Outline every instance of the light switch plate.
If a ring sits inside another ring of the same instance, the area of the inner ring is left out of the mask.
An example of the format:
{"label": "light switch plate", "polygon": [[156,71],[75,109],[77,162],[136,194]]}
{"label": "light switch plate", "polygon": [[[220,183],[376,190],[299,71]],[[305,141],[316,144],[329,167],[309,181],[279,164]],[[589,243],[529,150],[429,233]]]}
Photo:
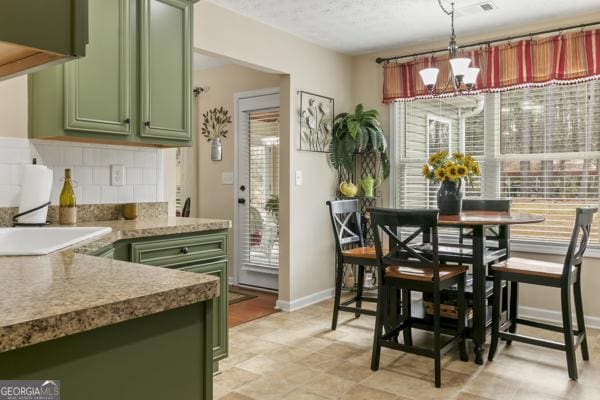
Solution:
{"label": "light switch plate", "polygon": [[296,170],[295,173],[295,182],[296,186],[301,186],[302,184],[302,171],[300,170]]}
{"label": "light switch plate", "polygon": [[234,183],[234,176],[233,172],[223,172],[222,175],[222,184],[225,185],[233,185]]}
{"label": "light switch plate", "polygon": [[125,184],[125,169],[124,165],[121,165],[115,164],[110,166],[110,182],[111,186],[124,186]]}

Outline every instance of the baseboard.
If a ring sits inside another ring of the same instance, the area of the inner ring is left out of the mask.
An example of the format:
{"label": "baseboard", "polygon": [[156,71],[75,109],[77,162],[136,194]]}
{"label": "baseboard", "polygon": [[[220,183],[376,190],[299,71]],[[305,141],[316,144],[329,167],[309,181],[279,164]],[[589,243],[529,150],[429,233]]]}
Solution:
{"label": "baseboard", "polygon": [[334,289],[330,288],[323,291],[306,296],[295,300],[289,301],[277,300],[276,304],[276,308],[282,311],[290,312],[299,310],[301,309],[320,302],[328,299],[333,297],[334,293]]}
{"label": "baseboard", "polygon": [[[519,317],[529,318],[532,319],[549,322],[552,322],[560,324],[562,323],[562,316],[561,312],[552,310],[529,307],[525,307],[521,306],[519,309]],[[596,329],[600,329],[600,317],[585,316],[586,327]],[[573,322],[575,326],[576,317],[573,314]]]}
{"label": "baseboard", "polygon": [[[333,297],[334,293],[334,289],[332,288],[294,300],[290,302],[281,300],[277,300],[276,305],[277,309],[288,312],[296,311],[309,306],[315,304]],[[521,306],[519,309],[519,316],[521,317],[533,319],[547,322],[562,323],[562,315],[559,311],[530,307]],[[587,328],[600,329],[600,317],[586,316],[585,319]],[[417,298],[412,297],[411,301],[420,300],[420,296]],[[575,324],[576,319],[573,314],[573,320]]]}

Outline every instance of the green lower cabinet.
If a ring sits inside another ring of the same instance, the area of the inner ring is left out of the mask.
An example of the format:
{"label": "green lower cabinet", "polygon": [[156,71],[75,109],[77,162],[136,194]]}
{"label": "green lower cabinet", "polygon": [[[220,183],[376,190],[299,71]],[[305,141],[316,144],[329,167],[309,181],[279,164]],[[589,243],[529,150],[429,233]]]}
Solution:
{"label": "green lower cabinet", "polygon": [[211,356],[212,344],[212,301],[199,303],[107,326],[6,352],[0,354],[0,378],[7,379],[61,380],[61,400],[105,400],[109,399],[150,400],[180,399],[212,400],[213,361]]}
{"label": "green lower cabinet", "polygon": [[[218,362],[228,356],[228,286],[227,257],[228,235],[227,231],[211,231],[204,233],[190,233],[121,241],[113,244],[112,258],[142,264],[216,276],[220,279],[220,296],[213,300],[213,350],[214,372],[218,372]],[[105,248],[93,254],[100,256],[108,256],[109,250]]]}
{"label": "green lower cabinet", "polygon": [[102,249],[93,254],[95,256],[108,259],[115,259],[115,247],[111,246]]}
{"label": "green lower cabinet", "polygon": [[227,261],[217,261],[217,262],[188,266],[180,269],[185,271],[212,275],[220,278],[220,287],[221,291],[219,297],[213,300],[213,360],[215,364],[215,372],[218,372],[218,362],[228,356],[228,324],[227,317],[228,313],[227,268]]}

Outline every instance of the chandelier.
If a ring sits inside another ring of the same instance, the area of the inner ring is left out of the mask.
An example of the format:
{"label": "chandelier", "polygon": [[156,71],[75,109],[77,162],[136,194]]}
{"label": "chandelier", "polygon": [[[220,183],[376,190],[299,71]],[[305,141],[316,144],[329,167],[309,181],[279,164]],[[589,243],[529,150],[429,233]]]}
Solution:
{"label": "chandelier", "polygon": [[[441,93],[445,93],[451,84],[455,92],[461,92],[461,86],[463,83],[469,93],[476,83],[480,68],[470,67],[471,59],[463,57],[457,57],[458,46],[456,40],[454,25],[455,12],[454,11],[454,2],[451,3],[451,9],[447,10],[443,5],[441,0],[438,0],[438,3],[443,12],[451,17],[451,31],[448,49],[450,57],[449,61],[451,69],[449,78],[445,88]],[[423,83],[431,95],[435,95],[435,88],[439,72],[439,68],[431,67],[419,71]]]}

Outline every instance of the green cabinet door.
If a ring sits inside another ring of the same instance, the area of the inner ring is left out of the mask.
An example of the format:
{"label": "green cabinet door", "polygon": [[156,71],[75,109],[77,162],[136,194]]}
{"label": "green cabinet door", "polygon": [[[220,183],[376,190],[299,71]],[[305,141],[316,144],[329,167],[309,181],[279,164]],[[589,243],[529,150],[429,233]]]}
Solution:
{"label": "green cabinet door", "polygon": [[64,128],[68,130],[127,135],[131,133],[135,123],[132,107],[132,86],[135,63],[133,57],[132,42],[134,25],[132,21],[130,0],[89,0],[89,44],[86,57],[65,64],[64,73]]}
{"label": "green cabinet door", "polygon": [[179,0],[141,0],[140,21],[141,118],[142,123],[141,136],[156,138],[182,140],[191,140],[191,108],[192,96],[191,69],[192,5],[189,1]]}
{"label": "green cabinet door", "polygon": [[181,270],[212,275],[220,278],[220,295],[213,300],[213,361],[218,361],[226,357],[228,353],[228,326],[227,322],[228,308],[227,273],[227,261],[216,261],[218,262],[206,263],[181,268]]}

